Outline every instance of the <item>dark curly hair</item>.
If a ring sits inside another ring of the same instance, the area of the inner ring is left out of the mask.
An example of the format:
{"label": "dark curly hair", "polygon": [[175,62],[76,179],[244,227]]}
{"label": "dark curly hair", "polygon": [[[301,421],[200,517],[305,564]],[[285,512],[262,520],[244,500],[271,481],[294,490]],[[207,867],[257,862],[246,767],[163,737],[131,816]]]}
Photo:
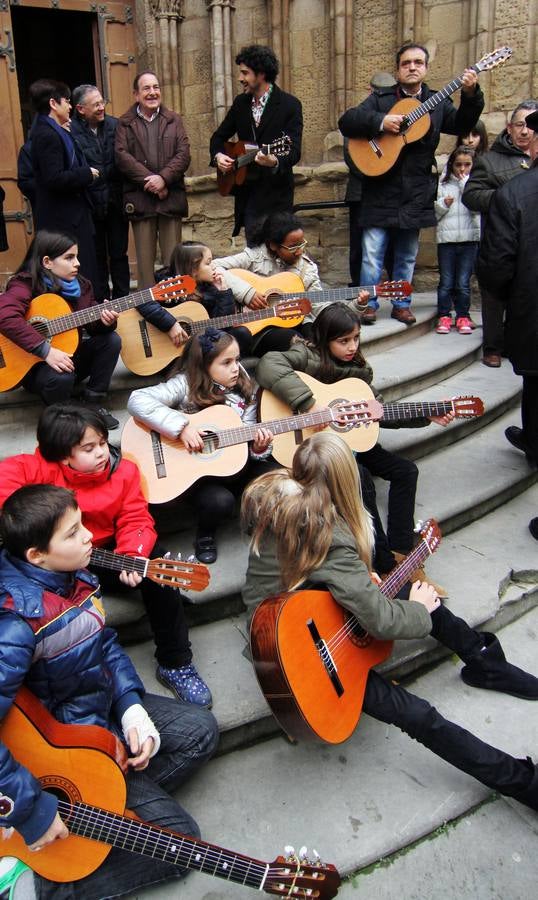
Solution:
{"label": "dark curly hair", "polygon": [[267,82],[274,83],[279,71],[279,63],[275,53],[271,48],[261,45],[249,45],[240,50],[235,59],[235,63],[238,65],[242,64],[253,70],[257,74],[263,73]]}

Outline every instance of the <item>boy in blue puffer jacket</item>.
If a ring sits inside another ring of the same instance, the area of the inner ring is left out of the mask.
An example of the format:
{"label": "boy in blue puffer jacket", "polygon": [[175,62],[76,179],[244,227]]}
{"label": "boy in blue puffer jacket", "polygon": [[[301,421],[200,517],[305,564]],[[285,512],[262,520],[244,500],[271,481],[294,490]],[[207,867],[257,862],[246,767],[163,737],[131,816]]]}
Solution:
{"label": "boy in blue puffer jacket", "polygon": [[[50,485],[31,485],[18,489],[5,503],[0,521],[0,533],[4,546],[0,553],[0,629],[3,637],[0,652],[0,720],[6,716],[20,687],[24,684],[62,724],[97,724],[122,737],[129,753],[127,781],[127,806],[147,821],[183,833],[199,836],[198,825],[169,794],[214,753],[218,735],[216,723],[210,712],[186,703],[146,693],[130,660],[119,645],[115,632],[106,627],[97,579],[86,570],[92,547],[92,534],[82,525],[80,510],[71,491]],[[67,838],[69,831],[57,812],[57,797],[42,788],[39,781],[0,744],[0,794],[3,798],[0,825],[17,830],[32,850],[38,850],[55,840]],[[111,885],[117,897],[152,883],[185,875],[184,869],[114,848],[95,872],[72,885],[53,883],[36,875],[36,894],[43,900],[81,896],[88,900],[99,900],[110,895]]]}

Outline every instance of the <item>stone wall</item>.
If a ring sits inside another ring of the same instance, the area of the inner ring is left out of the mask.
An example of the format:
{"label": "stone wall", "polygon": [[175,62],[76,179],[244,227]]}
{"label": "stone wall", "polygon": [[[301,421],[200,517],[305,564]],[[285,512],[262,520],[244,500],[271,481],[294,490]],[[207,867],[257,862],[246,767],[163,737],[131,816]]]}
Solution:
{"label": "stone wall", "polygon": [[[281,62],[280,85],[298,96],[303,104],[305,127],[301,165],[296,170],[296,203],[344,198],[346,176],[337,124],[339,114],[365,96],[371,72],[381,69],[392,70],[395,50],[403,40],[415,39],[428,47],[431,57],[428,83],[439,88],[497,45],[509,44],[515,52],[509,63],[480,77],[487,98],[484,119],[492,137],[503,128],[510,110],[522,99],[538,95],[537,0],[354,0],[135,0],[140,63],[156,67],[162,81],[165,101],[183,114],[191,142],[193,160],[188,181],[190,215],[183,232],[186,238],[194,235],[207,242],[218,253],[231,251],[232,201],[216,194],[214,175],[208,165],[208,138],[237,93],[235,54],[246,43],[267,43],[274,47]],[[347,210],[304,214],[310,251],[319,263],[322,274],[334,283],[347,281]],[[422,233],[419,265],[434,266],[436,262],[433,230]],[[441,166],[454,141],[446,135],[439,146]]]}

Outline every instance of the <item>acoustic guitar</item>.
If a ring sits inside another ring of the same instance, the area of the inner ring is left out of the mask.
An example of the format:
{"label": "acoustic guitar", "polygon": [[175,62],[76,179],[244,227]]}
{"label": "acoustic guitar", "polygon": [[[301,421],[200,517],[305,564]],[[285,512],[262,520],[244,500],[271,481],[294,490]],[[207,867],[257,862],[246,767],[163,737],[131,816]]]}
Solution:
{"label": "acoustic guitar", "polygon": [[129,556],[101,548],[93,547],[91,555],[91,564],[117,572],[125,571],[129,573],[133,572],[158,584],[164,586],[193,591],[202,591],[208,586],[210,578],[209,569],[204,564],[165,557],[150,559],[140,556]]}
{"label": "acoustic guitar", "polygon": [[[246,326],[253,335],[269,326],[292,328],[302,323],[305,315],[312,310],[309,300],[300,298],[282,299],[276,297],[274,302],[267,308],[256,310],[248,310],[244,312],[210,319],[207,311],[201,303],[188,301],[168,310],[176,319],[189,336],[202,333],[209,326],[222,329],[238,326]],[[126,368],[139,375],[149,375],[161,371],[171,362],[182,355],[184,346],[175,347],[168,337],[167,333],[161,331],[146,320],[135,310],[131,310],[119,320],[117,328],[122,340],[121,356]]]}
{"label": "acoustic guitar", "polygon": [[235,161],[231,170],[225,174],[217,167],[217,187],[221,196],[227,196],[232,192],[233,188],[241,186],[245,181],[247,173],[247,167],[255,158],[258,152],[267,155],[273,155],[279,158],[289,155],[291,148],[291,139],[286,134],[272,142],[259,146],[255,144],[242,141],[230,141],[224,143],[224,153]]}
{"label": "acoustic guitar", "polygon": [[[427,134],[431,124],[430,113],[449,96],[457,91],[463,84],[463,75],[453,78],[450,83],[421,103],[417,100],[410,98],[402,99],[392,106],[388,114],[405,116],[399,133],[382,132],[371,138],[349,138],[348,151],[357,168],[365,175],[370,177],[382,175],[389,171],[396,162],[403,148],[408,144],[419,140]],[[491,69],[507,61],[512,55],[512,48],[504,46],[486,55],[477,63],[469,67],[477,73]]]}
{"label": "acoustic guitar", "polygon": [[[255,671],[261,688],[275,718],[286,733],[294,739],[319,740],[336,744],[347,740],[355,729],[360,717],[369,670],[391,656],[393,641],[373,639],[360,625],[356,617],[335,601],[330,592],[319,590],[299,590],[274,596],[262,601],[255,611],[251,622],[250,645]],[[421,532],[421,540],[415,549],[385,578],[380,589],[385,596],[392,599],[417,567],[437,549],[442,536],[435,520],[429,520]]]}
{"label": "acoustic guitar", "polygon": [[368,291],[370,297],[376,297],[380,299],[401,299],[410,295],[413,289],[409,282],[401,280],[384,282],[374,285],[353,286],[305,291],[303,281],[298,275],[288,272],[283,272],[268,276],[260,276],[248,270],[232,268],[227,271],[251,285],[259,294],[264,295],[270,304],[277,299],[297,299],[301,297],[309,299],[313,304],[350,300],[357,297],[360,291]]}
{"label": "acoustic guitar", "polygon": [[[195,290],[195,281],[189,276],[175,276],[161,282],[155,286],[109,302],[105,306],[98,304],[81,310],[73,311],[64,299],[54,294],[46,294],[40,295],[32,300],[25,316],[26,321],[41,335],[43,341],[48,340],[53,347],[72,355],[76,351],[79,340],[79,328],[99,320],[104,308],[120,313],[132,309],[152,300],[159,302],[179,300],[187,296]],[[37,356],[24,350],[4,335],[0,334],[0,391],[6,391],[16,386],[33,366],[42,361]]]}
{"label": "acoustic guitar", "polygon": [[[203,476],[220,477],[230,476],[242,470],[248,459],[248,441],[253,440],[260,424],[244,425],[238,413],[226,405],[215,405],[189,416],[190,424],[203,432],[204,449],[200,452],[188,452],[180,438],[171,440],[133,418],[128,419],[122,432],[121,443],[122,456],[134,462],[139,467],[142,490],[148,502],[156,504],[166,502],[180,495]],[[262,426],[276,434],[295,431],[300,434],[313,426],[334,422],[337,416],[341,424],[337,431],[355,428],[370,420],[370,413],[363,402],[336,401],[321,411],[296,415],[264,422]]]}
{"label": "acoustic guitar", "polygon": [[[327,426],[337,432],[353,451],[364,452],[372,448],[378,440],[380,421],[404,421],[423,416],[441,416],[453,411],[456,418],[472,418],[484,415],[483,401],[477,397],[457,397],[450,400],[415,402],[381,403],[375,399],[372,389],[362,380],[355,378],[347,378],[331,384],[323,384],[308,374],[296,371],[295,375],[309,387],[319,405],[335,408],[343,403],[355,404],[356,420],[351,424],[339,421],[336,416],[327,422]],[[291,433],[275,434],[272,452],[274,458],[284,467],[291,467],[296,448],[305,439],[313,433],[312,428],[296,429]],[[259,419],[264,426],[270,428],[269,420],[289,416],[292,412],[291,407],[267,390],[261,394]]]}
{"label": "acoustic guitar", "polygon": [[[19,691],[9,712],[0,725],[0,738],[16,759],[38,778],[44,790],[52,792],[59,798],[58,811],[71,834],[64,840],[58,840],[35,852],[31,851],[17,831],[7,840],[0,841],[0,856],[13,856],[23,861],[41,876],[56,882],[77,881],[92,873],[104,862],[113,845],[132,853],[164,861],[183,869],[194,870],[269,894],[284,897],[331,899],[336,896],[340,882],[339,874],[333,865],[314,864],[294,856],[277,858],[270,864],[179,833],[146,823],[126,808],[126,757],[124,747],[111,732],[99,726],[64,725],[57,722],[24,686]],[[2,814],[9,812],[9,798],[1,797]]]}

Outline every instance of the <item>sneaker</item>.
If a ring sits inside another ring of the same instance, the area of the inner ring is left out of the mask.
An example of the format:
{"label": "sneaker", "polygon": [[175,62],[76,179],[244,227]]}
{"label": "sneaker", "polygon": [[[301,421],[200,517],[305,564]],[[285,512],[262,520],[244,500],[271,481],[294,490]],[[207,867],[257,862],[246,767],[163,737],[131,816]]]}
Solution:
{"label": "sneaker", "polygon": [[208,709],[212,708],[212,696],[209,688],[200,676],[192,663],[178,668],[169,668],[158,666],[156,672],[157,680],[175,694],[177,698],[191,704]]}
{"label": "sneaker", "polygon": [[456,327],[459,334],[472,334],[472,325],[471,320],[467,317],[459,317],[456,321]]}
{"label": "sneaker", "polygon": [[99,407],[97,411],[104,421],[109,432],[118,428],[120,423],[105,407]]}
{"label": "sneaker", "polygon": [[443,316],[439,318],[438,323],[436,329],[436,333],[441,334],[449,334],[452,327],[452,318],[449,316]]}

